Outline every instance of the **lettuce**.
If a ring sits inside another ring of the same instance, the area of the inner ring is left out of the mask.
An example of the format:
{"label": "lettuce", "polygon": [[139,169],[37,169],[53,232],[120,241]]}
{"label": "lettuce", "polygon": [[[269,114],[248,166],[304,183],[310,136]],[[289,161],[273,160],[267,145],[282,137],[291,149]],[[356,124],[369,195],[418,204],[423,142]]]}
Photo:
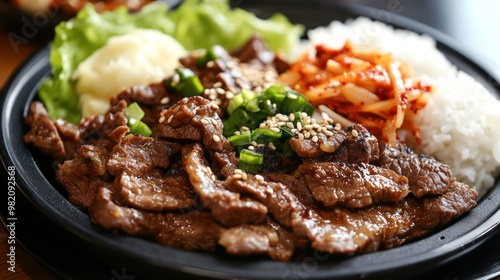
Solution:
{"label": "lettuce", "polygon": [[54,40],[51,46],[50,62],[52,69],[52,76],[43,81],[39,89],[39,97],[44,103],[52,119],[61,118],[77,124],[81,118],[79,100],[72,77],[79,64],[105,44],[110,37],[127,33],[134,29],[141,28],[154,29],[170,35],[177,39],[186,49],[191,50],[210,47],[216,44],[220,45],[228,49],[232,49],[242,45],[254,33],[259,33],[272,50],[288,52],[297,44],[304,30],[301,25],[293,25],[281,14],[276,14],[266,20],[260,19],[251,13],[238,8],[230,9],[227,0],[187,0],[177,9],[171,11],[165,3],[157,2],[146,6],[136,14],[131,14],[123,7],[110,12],[99,14],[94,10],[92,5],[85,6],[73,19],[61,23],[56,27]]}

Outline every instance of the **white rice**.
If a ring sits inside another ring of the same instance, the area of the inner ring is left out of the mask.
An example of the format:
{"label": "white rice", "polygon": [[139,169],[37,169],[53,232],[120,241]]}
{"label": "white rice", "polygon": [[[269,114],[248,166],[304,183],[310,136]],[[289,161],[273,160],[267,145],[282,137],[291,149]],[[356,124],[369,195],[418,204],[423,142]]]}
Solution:
{"label": "white rice", "polygon": [[298,49],[297,53],[310,46],[322,43],[334,47],[340,48],[347,39],[356,44],[366,45],[388,51],[412,65],[415,76],[426,79],[433,85],[436,90],[427,106],[418,114],[417,119],[423,141],[422,152],[431,155],[450,166],[458,181],[462,181],[471,186],[475,186],[481,198],[492,186],[500,171],[500,100],[467,74],[459,70],[447,60],[443,54],[437,50],[435,41],[431,37],[408,31],[396,30],[388,25],[365,18],[358,18],[344,23],[335,21],[326,27],[320,27],[308,32],[309,41]]}

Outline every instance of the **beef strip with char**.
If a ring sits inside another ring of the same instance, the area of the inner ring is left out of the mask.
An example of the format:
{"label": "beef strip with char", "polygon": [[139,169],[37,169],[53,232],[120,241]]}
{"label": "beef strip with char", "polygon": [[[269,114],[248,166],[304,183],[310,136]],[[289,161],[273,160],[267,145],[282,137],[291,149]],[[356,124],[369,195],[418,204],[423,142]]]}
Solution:
{"label": "beef strip with char", "polygon": [[380,249],[393,247],[426,234],[435,229],[448,223],[459,215],[475,206],[476,202],[477,192],[463,184],[454,184],[453,189],[440,196],[435,196],[418,199],[410,195],[401,201],[389,203],[379,203],[370,207],[359,209],[351,209],[339,207],[332,210],[325,210],[318,207],[314,202],[312,194],[307,194],[308,190],[299,178],[299,174],[280,176],[267,176],[279,180],[283,178],[285,184],[258,179],[251,175],[245,180],[229,176],[225,183],[229,188],[253,195],[265,204],[275,219],[284,227],[291,227],[293,233],[299,237],[305,237],[309,239],[313,248],[323,252],[347,254],[372,252]]}
{"label": "beef strip with char", "polygon": [[375,136],[371,135],[366,128],[359,124],[347,127],[342,130],[331,129],[327,130],[334,135],[326,136],[324,132],[317,133],[318,140],[313,142],[312,137],[301,139],[296,136],[291,139],[289,143],[292,148],[299,156],[303,158],[304,163],[310,163],[332,161],[354,163],[372,163],[378,160],[379,156],[379,146],[378,141]]}
{"label": "beef strip with char", "polygon": [[298,170],[302,175],[302,181],[303,185],[308,187],[317,201],[328,207],[338,207],[361,208],[371,206],[379,202],[394,202],[401,201],[408,193],[408,179],[390,170],[363,163],[356,164],[352,164],[340,162],[325,162],[327,163],[306,164],[299,166]]}
{"label": "beef strip with char", "polygon": [[409,180],[409,184],[412,194],[417,197],[421,197],[425,195],[435,195],[445,193],[452,185],[455,179],[449,166],[436,160],[432,157],[422,154],[417,154],[403,144],[399,143],[394,147],[382,141],[381,146],[380,159],[377,165],[394,171],[399,174],[406,176]]}
{"label": "beef strip with char", "polygon": [[124,112],[127,106],[126,102],[122,100],[112,107],[111,111],[103,115],[91,116],[83,118],[82,119],[78,127],[81,140],[81,144],[88,144],[97,145],[105,148],[106,150],[111,151],[115,145],[119,143],[124,135],[129,131],[127,124],[127,120]]}
{"label": "beef strip with char", "polygon": [[[107,168],[110,173],[117,177],[114,183],[114,190],[122,197],[121,203],[128,204],[142,209],[155,211],[170,210],[192,207],[194,203],[193,198],[193,193],[188,181],[187,176],[184,172],[175,171],[176,176],[170,176],[167,169],[172,166],[171,161],[180,156],[180,144],[159,139],[137,135],[129,135],[124,137],[120,144],[116,145],[113,149],[107,163]],[[175,164],[172,168],[178,168]]]}
{"label": "beef strip with char", "polygon": [[259,202],[249,199],[243,199],[239,193],[232,192],[224,188],[221,181],[217,180],[204,157],[204,151],[199,143],[183,146],[183,162],[185,170],[194,189],[199,196],[203,204],[209,208],[217,221],[226,226],[234,226],[249,223],[253,224],[262,222],[266,219],[267,208]]}
{"label": "beef strip with char", "polygon": [[112,151],[107,166],[109,172],[113,175],[118,176],[121,172],[125,171],[131,174],[145,174],[152,170],[155,167],[168,168],[170,165],[173,158],[180,155],[181,148],[180,144],[150,137],[146,137],[138,135],[128,135],[122,138],[121,143],[115,146]]}
{"label": "beef strip with char", "polygon": [[41,102],[35,101],[31,103],[28,114],[24,122],[31,128],[24,136],[24,141],[29,144],[31,144],[58,160],[64,160],[67,154],[65,148],[63,141],[62,141],[56,125],[52,122],[44,106]]}
{"label": "beef strip with char", "polygon": [[120,230],[132,235],[146,236],[154,239],[158,242],[168,246],[190,250],[196,250],[211,251],[215,250],[220,233],[221,228],[213,219],[209,212],[201,211],[194,211],[187,213],[164,213],[150,212],[138,209],[120,206],[113,201],[113,196],[112,191],[106,188],[100,188],[97,193],[95,199],[90,206],[89,210],[92,220],[105,228],[113,230]]}
{"label": "beef strip with char", "polygon": [[273,259],[283,261],[287,261],[293,256],[295,249],[296,237],[290,232],[286,230],[274,221],[268,218],[266,224],[258,225],[243,225],[223,230],[219,240],[219,244],[225,247],[227,253],[234,255],[252,255],[261,254],[268,255]]}
{"label": "beef strip with char", "polygon": [[94,198],[97,191],[100,187],[110,187],[114,178],[107,172],[106,163],[109,156],[107,150],[101,147],[92,145],[83,145],[76,152],[73,159],[67,160],[59,166],[56,175],[59,181],[68,193],[68,198],[70,202],[80,207],[87,208]]}

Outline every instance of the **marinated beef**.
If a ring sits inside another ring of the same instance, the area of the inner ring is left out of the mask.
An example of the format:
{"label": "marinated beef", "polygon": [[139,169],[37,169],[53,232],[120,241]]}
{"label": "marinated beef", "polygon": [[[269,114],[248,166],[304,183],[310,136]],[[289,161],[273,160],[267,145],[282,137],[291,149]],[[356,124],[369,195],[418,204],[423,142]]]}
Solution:
{"label": "marinated beef", "polygon": [[298,169],[303,176],[303,185],[308,187],[317,201],[328,207],[338,207],[361,208],[367,207],[380,202],[398,202],[405,198],[408,193],[408,179],[390,170],[362,163],[354,164],[339,162],[328,162],[322,163],[301,165]]}
{"label": "marinated beef", "polygon": [[190,182],[203,204],[210,209],[215,219],[224,225],[229,226],[234,226],[249,223],[253,224],[261,222],[265,220],[267,212],[267,208],[259,202],[249,199],[242,199],[239,193],[232,192],[224,188],[222,182],[217,179],[208,165],[204,156],[204,151],[200,144],[191,144],[183,147],[183,159],[184,167],[189,177]]}
{"label": "marinated beef", "polygon": [[68,198],[70,202],[80,207],[87,208],[93,200],[98,189],[102,187],[109,187],[112,183],[113,179],[107,170],[106,165],[109,154],[107,150],[101,147],[90,145],[83,145],[76,152],[73,159],[64,161],[59,167],[56,173],[58,180],[64,187],[68,193]]}
{"label": "marinated beef", "polygon": [[291,233],[283,228],[278,224],[270,219],[269,219],[266,224],[260,225],[243,225],[234,227],[223,231],[219,240],[219,244],[225,247],[226,252],[233,255],[249,255],[262,254],[269,255],[272,259],[284,261],[288,260],[293,256],[295,249],[296,237]]}
{"label": "marinated beef", "polygon": [[36,101],[31,104],[25,122],[30,128],[29,132],[26,133],[24,137],[24,141],[29,144],[33,144],[34,146],[58,160],[63,160],[66,156],[66,152],[63,141],[62,141],[55,124],[51,120],[44,106],[41,102]]}
{"label": "marinated beef", "polygon": [[122,207],[113,202],[111,189],[101,188],[98,191],[95,199],[89,207],[90,214],[93,221],[108,229],[115,230],[120,230],[132,235],[138,235],[152,238],[159,242],[168,246],[192,250],[213,251],[217,244],[218,238],[220,234],[220,226],[216,224],[212,217],[208,212],[200,211],[178,214],[180,213],[155,213],[127,207]]}
{"label": "marinated beef", "polygon": [[394,147],[382,142],[381,145],[380,159],[377,165],[391,170],[408,178],[410,189],[413,195],[417,197],[421,197],[425,195],[434,195],[443,194],[451,188],[455,180],[449,166],[444,164],[429,156],[422,154],[416,154],[407,147],[399,143]]}

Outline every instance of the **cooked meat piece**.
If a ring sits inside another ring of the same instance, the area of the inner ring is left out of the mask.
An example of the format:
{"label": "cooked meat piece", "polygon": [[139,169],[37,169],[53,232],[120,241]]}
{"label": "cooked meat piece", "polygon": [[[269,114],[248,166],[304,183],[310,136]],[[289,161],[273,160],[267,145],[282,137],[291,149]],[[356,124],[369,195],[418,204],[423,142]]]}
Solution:
{"label": "cooked meat piece", "polygon": [[323,133],[317,133],[318,140],[313,142],[312,137],[302,139],[296,136],[290,139],[289,144],[292,149],[296,152],[299,157],[304,158],[314,158],[333,153],[347,140],[347,135],[344,131],[328,130],[334,135],[330,136],[327,136]]}
{"label": "cooked meat piece", "polygon": [[371,206],[379,202],[394,202],[401,201],[408,193],[408,178],[397,174],[390,170],[363,163],[356,164],[327,162],[327,163],[308,164],[299,166],[299,170],[303,176],[302,185],[308,187],[317,201],[328,207],[338,207],[361,208]]}
{"label": "cooked meat piece", "polygon": [[359,124],[354,125],[346,128],[344,130],[348,136],[347,140],[348,158],[348,163],[371,163],[377,161],[379,158],[379,146],[377,138],[369,133],[369,132],[366,128]]}
{"label": "cooked meat piece", "polygon": [[[122,138],[129,130],[124,112],[127,105],[125,101],[119,101],[121,102],[115,106],[114,114],[110,112],[105,115],[91,116],[83,118],[79,125],[79,134],[83,145],[84,144],[89,144],[102,146],[110,152],[114,146],[120,142]],[[121,110],[116,109],[117,107]]]}
{"label": "cooked meat piece", "polygon": [[66,153],[66,159],[71,159],[78,148],[81,141],[78,128],[77,126],[62,119],[55,119],[54,123],[61,138],[63,142]]}
{"label": "cooked meat piece", "polygon": [[142,175],[132,174],[125,171],[114,180],[114,190],[119,191],[120,195],[124,202],[130,205],[144,210],[157,211],[182,209],[194,206],[193,191],[186,175],[182,176],[167,176],[163,170],[155,169]]}
{"label": "cooked meat piece", "polygon": [[24,141],[29,144],[31,144],[58,160],[63,160],[66,156],[66,152],[63,141],[61,139],[57,127],[51,120],[44,106],[41,102],[35,101],[31,103],[28,114],[24,122],[31,128],[24,136]]}
{"label": "cooked meat piece", "polygon": [[117,177],[114,183],[115,191],[119,193],[123,203],[147,210],[160,211],[168,209],[173,209],[186,208],[193,205],[193,193],[188,181],[187,176],[184,172],[179,172],[174,176],[167,176],[167,168],[169,168],[173,157],[180,157],[180,145],[160,139],[135,135],[126,135],[120,143],[113,148],[107,164],[107,168],[110,173]]}
{"label": "cooked meat piece", "polygon": [[162,226],[159,232],[154,237],[155,240],[161,244],[172,247],[190,250],[213,251],[216,249],[218,240],[221,233],[221,228],[219,224],[217,224],[213,217],[209,212],[201,211],[195,211],[183,214],[165,214],[160,224]]}
{"label": "cooked meat piece", "polygon": [[379,152],[378,141],[375,136],[371,135],[362,125],[357,124],[341,130],[329,129],[333,136],[326,136],[323,132],[317,133],[318,140],[313,142],[312,138],[308,138],[300,139],[295,137],[290,140],[290,145],[294,151],[296,151],[299,156],[303,158],[305,163],[325,162],[329,161],[355,163],[372,163],[378,160],[379,156]]}
{"label": "cooked meat piece", "polygon": [[232,145],[222,134],[223,124],[220,118],[217,114],[218,106],[209,100],[199,96],[185,98],[175,104],[167,110],[162,111],[159,124],[157,129],[159,137],[178,140],[187,140],[202,141],[204,147],[210,151],[215,152],[229,153],[233,151]]}
{"label": "cooked meat piece", "polygon": [[292,159],[283,155],[283,154],[276,151],[266,146],[257,146],[254,151],[263,155],[263,163],[260,173],[275,172],[289,173],[293,172],[298,164],[297,160]]}
{"label": "cooked meat piece", "polygon": [[265,220],[267,212],[267,208],[259,202],[248,199],[242,199],[239,193],[232,192],[226,189],[222,186],[222,182],[217,180],[204,157],[204,151],[199,143],[183,146],[183,162],[185,170],[194,189],[199,196],[203,204],[209,208],[217,221],[226,226],[234,226],[248,223],[252,224],[259,223]]}
{"label": "cooked meat piece", "polygon": [[416,216],[415,219],[416,226],[425,231],[422,235],[429,231],[448,223],[464,212],[469,210],[477,205],[476,199],[478,195],[476,190],[462,183],[454,181],[449,188],[443,195],[423,197],[420,203],[424,214]]}
{"label": "cooked meat piece", "polygon": [[125,90],[111,98],[111,105],[113,106],[124,100],[128,105],[136,101],[145,113],[145,117],[141,120],[151,128],[154,129],[158,122],[159,115],[162,110],[167,109],[173,104],[179,101],[183,97],[180,94],[167,91],[164,81],[147,85],[141,85],[133,86]]}
{"label": "cooked meat piece", "polygon": [[111,186],[113,178],[106,170],[106,162],[109,156],[107,151],[101,147],[90,145],[82,145],[77,151],[73,159],[67,160],[59,166],[56,175],[62,186],[67,190],[69,201],[79,207],[88,207],[94,198],[97,191],[100,187],[106,187]]}
{"label": "cooked meat piece", "polygon": [[195,211],[181,214],[171,213],[164,214],[145,211],[126,207],[122,207],[113,202],[112,197],[112,192],[108,189],[104,188],[100,188],[97,193],[96,198],[90,206],[89,210],[92,220],[96,223],[108,229],[117,230],[121,230],[132,235],[139,235],[152,237],[159,242],[168,246],[192,250],[214,251],[220,234],[220,227],[213,219],[209,213],[201,211]]}
{"label": "cooked meat piece", "polygon": [[172,158],[176,156],[180,156],[181,146],[177,143],[170,142],[165,140],[137,135],[128,135],[123,138],[120,144],[116,145],[112,151],[107,166],[108,169],[111,174],[117,176],[124,171],[133,175],[143,175],[149,172],[155,167],[167,168],[170,166]]}
{"label": "cooked meat piece", "polygon": [[[202,96],[213,101],[221,108],[217,111],[221,117],[225,116],[228,103],[234,95],[238,93],[243,89],[247,89],[259,91],[270,86],[276,82],[278,77],[278,73],[274,64],[274,54],[269,51],[260,37],[254,35],[242,49],[235,51],[239,53],[239,57],[232,56],[220,46],[213,47],[219,58],[210,62],[205,66],[199,66],[196,61],[198,55],[194,53],[180,60],[184,67],[189,68],[195,72],[200,79],[205,89]],[[285,61],[276,59],[276,63],[283,69],[290,67]]]}
{"label": "cooked meat piece", "polygon": [[271,220],[268,220],[266,225],[243,225],[234,227],[223,231],[219,240],[219,244],[225,247],[227,253],[234,255],[249,255],[262,254],[269,255],[272,259],[284,261],[288,260],[293,256],[295,248],[295,237],[289,232]]}
{"label": "cooked meat piece", "polygon": [[226,186],[232,189],[251,194],[261,201],[268,207],[269,211],[279,224],[287,228],[291,228],[293,233],[300,238],[306,238],[310,240],[313,248],[323,252],[334,253],[353,253],[365,247],[367,241],[361,238],[356,238],[356,231],[359,228],[349,228],[343,225],[338,225],[329,220],[325,220],[316,213],[315,209],[310,209],[303,205],[293,193],[284,185],[280,183],[268,182],[264,180],[257,180],[254,176],[249,174],[247,180],[242,180],[238,177],[230,176],[225,182]]}
{"label": "cooked meat piece", "polygon": [[258,60],[265,64],[271,64],[274,58],[274,54],[268,49],[265,43],[260,35],[255,34],[245,44],[239,48],[231,51],[231,56],[236,57],[239,61],[244,62],[252,62],[252,60]]}
{"label": "cooked meat piece", "polygon": [[421,197],[425,195],[433,195],[442,194],[449,190],[455,180],[449,166],[429,156],[422,154],[416,154],[403,144],[398,144],[395,148],[382,141],[381,146],[380,159],[377,165],[392,170],[397,173],[406,176],[409,180],[410,191],[417,197]]}

